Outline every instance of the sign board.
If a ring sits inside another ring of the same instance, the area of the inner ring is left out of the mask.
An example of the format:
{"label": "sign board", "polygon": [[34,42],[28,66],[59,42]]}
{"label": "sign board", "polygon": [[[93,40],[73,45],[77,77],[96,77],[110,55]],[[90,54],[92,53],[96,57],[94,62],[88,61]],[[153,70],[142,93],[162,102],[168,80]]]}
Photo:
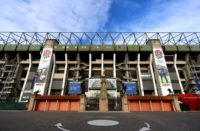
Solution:
{"label": "sign board", "polygon": [[37,91],[39,92],[38,94],[44,95],[45,91],[45,86],[47,81],[48,75],[48,73],[52,57],[52,55],[53,49],[51,48],[44,48],[40,59],[39,65],[35,79],[34,90],[33,88],[33,93]]}
{"label": "sign board", "polygon": [[68,94],[81,94],[81,82],[69,82],[69,89],[68,87],[69,91],[68,89]]}
{"label": "sign board", "polygon": [[154,67],[157,73],[159,83],[160,87],[158,90],[160,93],[160,94],[164,96],[169,95],[169,91],[170,89],[173,93],[172,84],[171,86],[171,81],[168,69],[166,63],[163,51],[161,50],[163,49],[158,48],[154,48],[153,51],[155,66],[156,67]]}
{"label": "sign board", "polygon": [[136,83],[134,82],[124,82],[125,90],[125,94],[130,94],[128,95],[137,94],[137,90]]}
{"label": "sign board", "polygon": [[[88,88],[90,90],[95,89],[99,89],[100,91],[101,85],[101,79],[89,79]],[[118,89],[117,88],[117,83],[116,79],[113,79],[109,78],[111,79],[106,79],[107,88],[111,90],[113,89],[114,90]]]}
{"label": "sign board", "polygon": [[20,102],[28,102],[30,98],[30,97],[32,94],[33,90],[31,89],[29,90],[24,90],[23,93],[22,97]]}
{"label": "sign board", "polygon": [[[100,96],[101,91],[99,90],[90,90],[90,92],[89,90],[87,94],[86,94],[88,98],[99,98]],[[120,96],[120,92],[119,94],[116,90],[108,90],[107,93],[108,93],[108,97],[111,98],[116,98]]]}

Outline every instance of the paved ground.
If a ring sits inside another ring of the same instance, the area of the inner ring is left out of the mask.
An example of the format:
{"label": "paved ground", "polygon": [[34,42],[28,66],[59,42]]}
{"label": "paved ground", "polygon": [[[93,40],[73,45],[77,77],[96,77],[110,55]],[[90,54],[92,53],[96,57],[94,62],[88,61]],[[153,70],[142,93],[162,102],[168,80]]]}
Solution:
{"label": "paved ground", "polygon": [[[74,131],[140,131],[145,131],[149,130],[156,131],[200,131],[200,112],[183,112],[179,113],[167,112],[164,113],[160,112],[154,113],[156,112],[141,112],[129,113],[117,112],[119,113],[113,112],[106,113],[90,112],[83,113],[67,112],[38,112],[16,111],[0,111],[0,131],[69,131],[67,130]],[[88,122],[92,120],[111,120],[119,122],[119,124],[114,126],[99,126],[89,125]]]}

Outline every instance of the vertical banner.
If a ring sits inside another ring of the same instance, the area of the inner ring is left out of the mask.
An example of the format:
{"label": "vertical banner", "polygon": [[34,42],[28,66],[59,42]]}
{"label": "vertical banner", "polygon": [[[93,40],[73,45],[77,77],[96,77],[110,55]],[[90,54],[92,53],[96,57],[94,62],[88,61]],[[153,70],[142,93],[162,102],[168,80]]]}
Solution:
{"label": "vertical banner", "polygon": [[158,80],[160,85],[160,89],[159,90],[161,94],[162,95],[164,96],[169,95],[170,91],[173,92],[173,91],[172,87],[169,73],[166,63],[163,51],[161,50],[163,49],[154,48],[153,51],[155,66],[156,71],[158,76]]}
{"label": "vertical banner", "polygon": [[48,73],[52,57],[52,55],[53,49],[51,48],[44,48],[40,59],[39,65],[35,79],[35,82],[33,92],[34,94],[37,90],[38,94],[44,95],[45,91],[45,86],[47,81],[48,75]]}

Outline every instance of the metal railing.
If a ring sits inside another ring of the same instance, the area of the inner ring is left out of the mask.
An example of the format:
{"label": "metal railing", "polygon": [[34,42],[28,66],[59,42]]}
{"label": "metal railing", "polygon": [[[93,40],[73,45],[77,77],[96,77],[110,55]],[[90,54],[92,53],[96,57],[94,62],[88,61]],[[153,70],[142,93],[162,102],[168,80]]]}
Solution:
{"label": "metal railing", "polygon": [[10,82],[14,80],[13,77],[15,74],[16,67],[16,63],[17,57],[16,57],[10,61],[8,65],[10,66],[9,69],[6,69],[6,66],[5,69],[6,70],[8,70],[9,71],[7,75],[6,77],[5,75],[6,78],[4,82],[4,85],[1,91],[0,92],[0,100],[6,100],[12,92],[13,84],[11,83]]}
{"label": "metal railing", "polygon": [[163,45],[199,45],[200,47],[200,32],[0,32],[0,44],[14,44],[21,45],[19,44],[26,45],[43,45],[46,39],[57,39],[61,45],[145,45],[148,40],[151,39],[159,39]]}

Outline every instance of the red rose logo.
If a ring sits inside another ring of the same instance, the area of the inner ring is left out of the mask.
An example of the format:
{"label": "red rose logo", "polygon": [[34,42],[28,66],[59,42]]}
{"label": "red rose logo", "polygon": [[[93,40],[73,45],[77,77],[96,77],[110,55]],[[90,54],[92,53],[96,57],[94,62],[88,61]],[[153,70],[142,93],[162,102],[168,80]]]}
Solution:
{"label": "red rose logo", "polygon": [[156,56],[162,56],[163,54],[161,50],[156,50],[155,53]]}

